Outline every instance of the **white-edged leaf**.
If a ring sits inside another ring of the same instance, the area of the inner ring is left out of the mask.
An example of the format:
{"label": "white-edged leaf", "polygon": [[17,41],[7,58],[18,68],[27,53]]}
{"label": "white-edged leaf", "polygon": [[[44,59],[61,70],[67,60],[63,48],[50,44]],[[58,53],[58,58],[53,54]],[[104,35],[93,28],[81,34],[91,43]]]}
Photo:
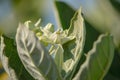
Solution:
{"label": "white-edged leaf", "polygon": [[21,24],[20,24],[17,30],[16,38],[17,48],[19,55],[20,58],[28,72],[37,80],[61,80],[61,77],[58,70],[57,69],[57,68],[52,58],[41,44],[39,40],[38,40],[34,34],[34,32],[30,31],[25,25]]}
{"label": "white-edged leaf", "polygon": [[19,80],[18,79],[16,75],[15,72],[9,65],[9,60],[7,56],[5,56],[4,51],[5,46],[4,42],[4,38],[2,37],[1,36],[1,40],[0,51],[0,58],[2,63],[5,70],[8,74],[8,75],[10,78],[8,79],[13,80],[11,79],[15,80]]}
{"label": "white-edged leaf", "polygon": [[3,66],[9,77],[9,80],[24,80],[29,79],[30,80],[34,80],[34,78],[27,72],[19,58],[17,52],[16,46],[14,44],[14,40],[6,37],[4,36],[2,37],[1,37],[0,52],[0,58]]}
{"label": "white-edged leaf", "polygon": [[113,59],[114,55],[114,48],[113,39],[110,35],[106,34],[105,35],[101,35],[97,41],[95,43],[92,50],[88,52],[86,61],[83,63],[77,74],[74,78],[73,80],[103,80],[104,77],[109,69]]}
{"label": "white-edged leaf", "polygon": [[71,79],[73,75],[77,65],[81,57],[85,41],[85,34],[86,34],[85,30],[84,21],[81,14],[81,9],[77,11],[72,19],[70,27],[68,31],[68,36],[75,36],[75,39],[71,41],[70,41],[63,45],[64,53],[64,71],[68,74],[64,77],[67,79],[67,78]]}

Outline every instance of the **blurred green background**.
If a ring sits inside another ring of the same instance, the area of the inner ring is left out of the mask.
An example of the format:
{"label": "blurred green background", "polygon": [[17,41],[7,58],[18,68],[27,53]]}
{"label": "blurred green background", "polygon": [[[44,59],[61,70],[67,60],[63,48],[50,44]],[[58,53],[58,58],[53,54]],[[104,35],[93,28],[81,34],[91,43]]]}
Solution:
{"label": "blurred green background", "polygon": [[6,35],[10,36],[14,36],[13,34],[18,25],[19,22],[23,22],[22,23],[28,20],[32,20],[30,21],[35,22],[40,18],[42,19],[41,25],[45,26],[45,23],[46,25],[49,21],[49,23],[53,23],[56,27],[57,25],[55,21],[54,11],[52,10],[54,10],[53,6],[54,6],[53,0],[0,0],[0,29],[3,29],[0,31],[4,31]]}
{"label": "blurred green background", "polygon": [[[32,20],[30,21],[35,22],[40,18],[42,19],[41,25],[44,26],[49,22],[54,24],[56,27],[55,16],[54,18],[53,4],[52,0],[0,0],[0,31],[5,33],[6,35],[10,37],[14,37],[15,36],[15,32],[17,27],[19,23],[19,22],[23,22],[22,23],[28,20]],[[3,67],[2,69],[2,65],[0,62],[0,80],[7,80],[7,74],[5,73]]]}
{"label": "blurred green background", "polygon": [[[15,32],[17,27],[19,23],[19,22],[23,22],[22,23],[28,20],[31,20],[32,22],[36,22],[37,20],[41,18],[42,20],[41,25],[44,26],[48,23],[52,23],[55,27],[55,29],[58,27],[63,27],[63,29],[64,29],[68,28],[70,23],[70,19],[71,19],[76,10],[80,8],[80,5],[84,0],[56,0],[57,2],[55,3],[54,4],[54,0],[0,0],[0,33],[4,32],[6,36],[13,37],[15,36]],[[86,41],[84,51],[85,53],[89,51],[92,47],[93,42],[96,40],[101,33],[102,31],[98,29],[85,18],[86,32],[87,32],[86,37]],[[120,80],[120,58],[118,50],[116,50],[115,53],[115,57],[114,59],[111,67],[108,74],[106,75],[105,80]],[[120,0],[107,0],[105,1],[109,1],[115,10],[119,13],[120,11]],[[0,65],[0,80],[5,80],[7,79],[7,75],[2,67],[1,62]],[[104,3],[104,0],[102,0],[100,1]],[[82,5],[87,5],[83,3]],[[107,11],[110,13],[110,10]],[[96,3],[92,4],[95,5],[95,4]],[[59,3],[58,1],[60,1]],[[118,36],[120,36],[119,34]]]}

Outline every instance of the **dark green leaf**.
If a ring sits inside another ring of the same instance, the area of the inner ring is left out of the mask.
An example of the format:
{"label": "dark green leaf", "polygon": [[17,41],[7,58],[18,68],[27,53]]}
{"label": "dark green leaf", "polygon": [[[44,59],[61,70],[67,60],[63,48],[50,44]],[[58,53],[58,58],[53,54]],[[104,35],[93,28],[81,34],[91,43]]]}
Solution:
{"label": "dark green leaf", "polygon": [[87,31],[86,35],[86,39],[85,43],[84,52],[86,53],[91,50],[93,45],[94,41],[96,41],[100,34],[100,32],[99,32],[92,26],[86,21],[85,20],[86,33]]}
{"label": "dark green leaf", "polygon": [[2,36],[1,38],[0,53],[0,58],[4,68],[8,74],[10,79],[11,80],[29,80],[27,79],[31,80],[34,80],[32,76],[27,72],[19,58],[17,52],[16,46],[14,44],[14,40],[8,38],[4,36],[4,39]]}
{"label": "dark green leaf", "polygon": [[61,24],[58,26],[63,28],[64,31],[64,29],[68,29],[70,25],[70,21],[73,16],[75,12],[74,9],[73,9],[65,3],[64,2],[56,1],[55,0],[56,9],[57,7],[58,17],[57,15],[58,20],[60,20],[60,22],[59,23]]}
{"label": "dark green leaf", "polygon": [[[120,80],[120,56],[119,56],[119,52],[116,49],[114,54],[114,58],[111,67],[110,67],[108,74],[105,76],[104,80],[116,80],[116,78],[118,78],[118,80]],[[115,79],[113,79],[114,77]],[[111,78],[112,77],[112,78]],[[111,78],[111,79],[110,78]]]}

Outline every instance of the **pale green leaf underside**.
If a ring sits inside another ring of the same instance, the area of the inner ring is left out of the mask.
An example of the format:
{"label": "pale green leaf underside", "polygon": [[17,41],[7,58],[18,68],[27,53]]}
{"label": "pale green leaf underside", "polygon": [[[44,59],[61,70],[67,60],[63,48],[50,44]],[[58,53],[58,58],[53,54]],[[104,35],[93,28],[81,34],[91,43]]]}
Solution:
{"label": "pale green leaf underside", "polygon": [[25,25],[21,24],[20,24],[17,30],[16,39],[18,53],[20,58],[28,72],[37,80],[47,80],[45,79],[54,80],[61,80],[61,77],[53,60],[46,50],[45,49],[40,43],[40,42],[35,36],[33,32],[28,29]]}
{"label": "pale green leaf underside", "polygon": [[56,44],[57,49],[55,49],[54,60],[57,66],[60,73],[61,73],[63,65],[63,55],[64,51],[62,47],[62,45],[58,44]]}
{"label": "pale green leaf underside", "polygon": [[114,55],[114,49],[113,40],[111,36],[107,34],[105,35],[101,35],[97,41],[95,43],[92,50],[89,52],[88,52],[86,61],[83,64],[79,70],[79,71],[73,80],[103,80],[103,79],[107,72],[112,62]]}

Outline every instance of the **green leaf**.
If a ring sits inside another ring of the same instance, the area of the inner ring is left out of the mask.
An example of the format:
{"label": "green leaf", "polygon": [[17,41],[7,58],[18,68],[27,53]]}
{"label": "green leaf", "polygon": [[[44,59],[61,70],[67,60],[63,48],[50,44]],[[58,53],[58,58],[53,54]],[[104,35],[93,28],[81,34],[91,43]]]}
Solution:
{"label": "green leaf", "polygon": [[16,46],[14,44],[14,40],[11,39],[4,36],[5,37],[1,37],[0,53],[0,58],[3,66],[6,72],[8,73],[9,77],[10,80],[29,80],[27,79],[31,80],[34,80],[32,76],[27,72],[19,58],[17,52]]}
{"label": "green leaf", "polygon": [[73,16],[75,12],[75,10],[70,7],[70,6],[63,2],[57,1],[55,1],[55,5],[57,9],[56,10],[58,14],[55,15],[59,15],[57,17],[60,24],[58,26],[63,28],[63,30],[68,29],[70,25],[70,21]]}
{"label": "green leaf", "polygon": [[101,35],[97,41],[95,43],[92,50],[88,52],[86,61],[85,61],[79,70],[79,71],[76,76],[75,76],[73,80],[103,80],[104,77],[108,71],[112,62],[114,55],[114,50],[113,37],[109,36],[111,35],[105,34],[107,35]]}
{"label": "green leaf", "polygon": [[100,32],[99,32],[92,26],[86,21],[85,20],[85,25],[87,34],[86,35],[86,39],[85,43],[84,52],[86,53],[91,50],[94,42],[96,41],[100,34]]}
{"label": "green leaf", "polygon": [[[110,68],[108,73],[107,74],[104,78],[104,80],[116,80],[120,80],[120,58],[119,53],[115,48],[114,56],[114,60],[113,58],[112,64]],[[119,79],[116,79],[117,77]],[[115,79],[113,79],[114,77]],[[111,78],[112,79],[110,79],[110,78]]]}
{"label": "green leaf", "polygon": [[[107,73],[107,77],[106,75],[105,78],[102,80],[120,80],[120,78],[116,76],[116,75],[112,73],[112,74]],[[118,74],[119,76],[119,73]]]}
{"label": "green leaf", "polygon": [[41,44],[39,40],[38,39],[34,34],[34,32],[30,31],[25,25],[21,24],[20,24],[17,30],[16,38],[17,48],[19,55],[20,58],[28,72],[37,80],[62,80],[62,79],[58,70],[57,69],[57,68],[52,58]]}
{"label": "green leaf", "polygon": [[63,46],[59,44],[55,44],[52,46],[51,47],[49,51],[55,62],[57,66],[60,73],[61,73],[63,64],[63,55],[64,51],[62,47]]}
{"label": "green leaf", "polygon": [[85,41],[85,34],[86,34],[84,25],[84,21],[81,15],[81,9],[77,11],[71,21],[71,23],[70,27],[68,31],[68,36],[75,36],[75,39],[71,41],[70,41],[63,45],[64,53],[64,68],[63,66],[65,73],[66,73],[68,74],[64,77],[68,80],[67,78],[71,79],[72,78],[77,65],[80,59],[82,54]]}

